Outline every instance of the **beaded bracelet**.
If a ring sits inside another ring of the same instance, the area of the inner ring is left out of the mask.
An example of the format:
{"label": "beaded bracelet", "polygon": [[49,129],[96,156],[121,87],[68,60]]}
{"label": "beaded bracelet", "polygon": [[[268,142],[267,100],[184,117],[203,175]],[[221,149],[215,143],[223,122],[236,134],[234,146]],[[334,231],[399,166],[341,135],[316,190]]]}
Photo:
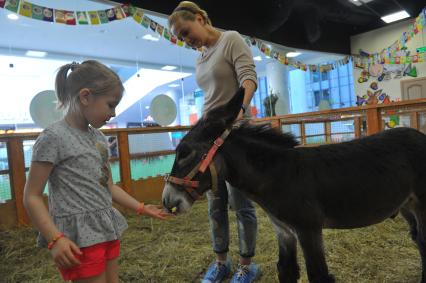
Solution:
{"label": "beaded bracelet", "polygon": [[53,247],[59,239],[64,237],[65,236],[64,233],[61,233],[59,234],[53,238],[51,242],[49,242],[47,247],[48,247],[49,250],[53,248]]}
{"label": "beaded bracelet", "polygon": [[141,202],[139,207],[136,212],[137,212],[138,215],[141,215],[143,213],[144,209],[144,204],[145,203]]}

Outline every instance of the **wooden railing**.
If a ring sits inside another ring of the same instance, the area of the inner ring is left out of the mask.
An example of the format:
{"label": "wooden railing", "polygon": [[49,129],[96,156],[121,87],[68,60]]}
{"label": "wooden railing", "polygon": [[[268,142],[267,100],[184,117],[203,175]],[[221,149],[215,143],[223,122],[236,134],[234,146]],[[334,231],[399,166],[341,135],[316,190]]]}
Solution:
{"label": "wooden railing", "polygon": [[[323,143],[332,143],[342,141],[333,137],[346,136],[343,140],[356,138],[373,134],[385,129],[386,119],[393,115],[404,118],[405,125],[426,132],[426,99],[414,100],[369,106],[345,108],[341,109],[296,114],[292,114],[253,120],[257,123],[268,123],[281,130],[291,130],[299,140],[302,146],[313,146]],[[9,169],[0,171],[0,175],[9,174],[12,199],[0,204],[0,227],[9,227],[19,225],[29,225],[29,219],[23,206],[23,192],[26,179],[26,170],[23,146],[25,140],[35,140],[39,133],[13,133],[0,135],[0,142],[6,143]],[[153,154],[147,153],[131,155],[129,148],[129,135],[175,132],[185,132],[189,130],[190,126],[179,126],[177,127],[160,127],[104,130],[105,136],[117,136],[118,150],[118,157],[111,159],[118,162],[120,171],[120,186],[126,191],[141,200],[152,199],[159,199],[164,184],[161,176],[149,178],[145,180],[131,180],[131,160],[142,157],[153,156]],[[345,123],[350,131],[333,131],[333,123]],[[309,133],[308,128],[312,128],[319,129],[319,133]],[[162,152],[157,152],[156,155],[161,155],[173,153],[169,150]],[[314,138],[321,137],[322,142],[309,142]],[[149,188],[141,193],[140,187]]]}

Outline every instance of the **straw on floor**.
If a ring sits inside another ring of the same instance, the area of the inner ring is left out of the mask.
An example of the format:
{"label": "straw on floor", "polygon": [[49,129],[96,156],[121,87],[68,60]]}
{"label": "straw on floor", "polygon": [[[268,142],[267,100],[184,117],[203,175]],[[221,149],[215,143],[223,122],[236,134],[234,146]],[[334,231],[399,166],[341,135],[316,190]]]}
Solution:
{"label": "straw on floor", "polygon": [[[203,200],[195,205],[189,213],[165,222],[128,214],[129,229],[125,233],[122,239],[122,254],[120,260],[120,282],[199,282],[207,266],[214,258],[211,249],[209,227],[207,215],[207,202]],[[327,259],[331,272],[335,275],[338,282],[418,282],[420,278],[420,261],[417,249],[409,237],[407,223],[399,216],[383,223],[365,228],[349,230],[325,230],[324,234]],[[47,250],[35,247],[35,239],[37,232],[33,229],[6,230],[0,231],[0,282],[44,282],[62,282],[58,274]],[[269,283],[278,281],[276,276],[277,244],[273,228],[264,212],[258,207],[259,231],[257,245],[257,253],[254,259],[260,266],[262,274],[259,282]],[[234,214],[231,210],[231,252],[232,262],[236,265],[238,258],[238,247]],[[299,261],[302,272],[301,282],[307,282],[302,253],[299,248]]]}

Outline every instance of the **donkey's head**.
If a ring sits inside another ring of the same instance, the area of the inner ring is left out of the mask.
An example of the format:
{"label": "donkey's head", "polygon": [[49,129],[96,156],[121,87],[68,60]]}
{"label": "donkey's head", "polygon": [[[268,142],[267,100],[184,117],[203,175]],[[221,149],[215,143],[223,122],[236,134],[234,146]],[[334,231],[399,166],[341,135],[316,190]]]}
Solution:
{"label": "donkey's head", "polygon": [[240,88],[233,98],[225,105],[217,108],[211,111],[202,118],[198,122],[185,136],[177,147],[175,160],[170,175],[165,176],[166,181],[162,198],[164,207],[172,211],[179,213],[187,211],[197,199],[203,195],[206,191],[217,186],[218,178],[221,178],[224,170],[224,164],[220,156],[220,147],[230,132],[231,128],[241,109],[244,96],[244,89]]}

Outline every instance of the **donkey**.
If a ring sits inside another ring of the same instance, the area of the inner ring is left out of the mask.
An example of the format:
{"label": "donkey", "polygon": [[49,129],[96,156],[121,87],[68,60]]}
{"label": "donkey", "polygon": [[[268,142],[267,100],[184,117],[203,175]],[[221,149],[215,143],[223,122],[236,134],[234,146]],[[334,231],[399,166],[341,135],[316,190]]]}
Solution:
{"label": "donkey", "polygon": [[278,276],[280,282],[297,282],[300,275],[296,251],[298,239],[304,255],[309,282],[335,282],[334,276],[329,273],[324,254],[322,228],[345,229],[362,227],[378,223],[401,212],[409,224],[411,236],[420,251],[422,266],[421,282],[426,283],[425,265],[426,261],[426,136],[418,131],[410,128],[396,128],[363,138],[337,144],[314,147],[295,147],[299,144],[292,135],[281,133],[267,125],[255,125],[248,122],[233,124],[240,110],[244,93],[241,89],[227,105],[213,110],[198,122],[185,136],[176,149],[176,157],[171,174],[167,176],[162,198],[164,207],[177,213],[185,212],[207,190],[216,188],[218,179],[227,181],[241,190],[267,213],[276,231],[279,245]]}

